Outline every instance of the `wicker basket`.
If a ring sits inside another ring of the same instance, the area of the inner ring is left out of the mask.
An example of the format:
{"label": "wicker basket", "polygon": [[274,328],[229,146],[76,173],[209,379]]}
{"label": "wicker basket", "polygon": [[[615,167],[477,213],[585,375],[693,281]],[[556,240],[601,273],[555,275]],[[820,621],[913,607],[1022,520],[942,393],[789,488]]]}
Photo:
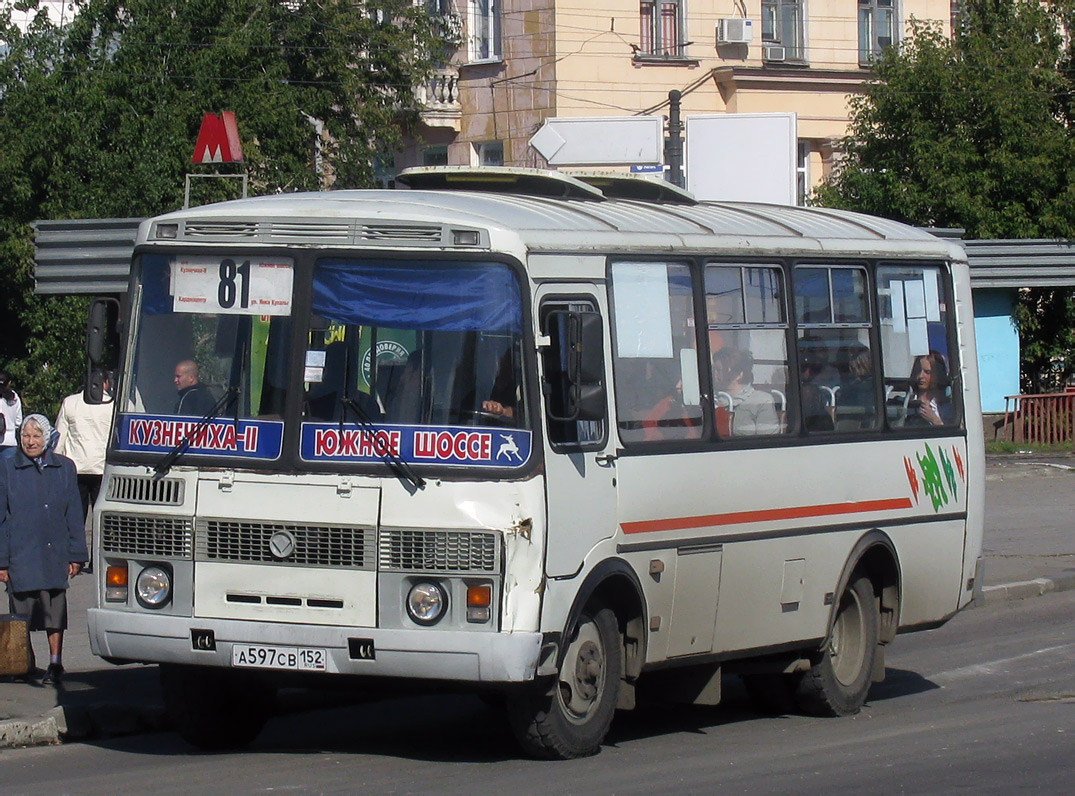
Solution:
{"label": "wicker basket", "polygon": [[28,622],[25,618],[8,615],[0,615],[0,676],[21,676],[26,674],[30,671],[31,661],[31,651],[29,641]]}

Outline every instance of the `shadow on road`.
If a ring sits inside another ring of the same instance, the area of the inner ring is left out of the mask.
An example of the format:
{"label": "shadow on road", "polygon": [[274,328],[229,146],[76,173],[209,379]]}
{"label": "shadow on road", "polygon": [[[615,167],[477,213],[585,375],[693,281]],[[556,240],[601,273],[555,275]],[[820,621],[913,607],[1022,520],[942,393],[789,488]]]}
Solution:
{"label": "shadow on road", "polygon": [[[330,691],[292,691],[282,701],[287,707],[273,718],[244,754],[307,754],[311,752],[370,755],[426,762],[490,763],[522,759],[499,699],[452,693],[429,693],[401,696],[399,692],[368,685],[360,689],[341,689]],[[618,713],[606,743],[611,746],[654,737],[707,732],[738,723],[757,721],[816,721],[796,716],[774,716],[760,712],[752,703],[737,676],[724,677],[722,702],[719,706],[703,707],[642,700],[634,711]],[[203,755],[173,733],[162,733],[153,740],[129,738],[97,741],[98,745],[152,755]],[[932,690],[938,686],[914,672],[888,668],[885,682],[872,686],[869,702],[873,703]],[[135,670],[93,673],[96,678],[120,674],[132,680],[132,699],[142,688],[150,699],[159,699],[155,667],[141,667]],[[77,689],[67,696],[74,701],[80,698]]]}

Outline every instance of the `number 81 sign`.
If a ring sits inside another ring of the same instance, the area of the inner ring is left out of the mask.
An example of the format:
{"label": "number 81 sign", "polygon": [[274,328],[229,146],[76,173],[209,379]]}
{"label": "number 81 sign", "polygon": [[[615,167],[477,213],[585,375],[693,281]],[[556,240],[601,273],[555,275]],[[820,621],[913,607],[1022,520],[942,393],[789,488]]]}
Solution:
{"label": "number 81 sign", "polygon": [[171,281],[174,312],[192,313],[264,315],[289,315],[291,311],[293,261],[289,258],[266,258],[261,255],[249,256],[238,255],[225,257],[178,257],[172,262]]}

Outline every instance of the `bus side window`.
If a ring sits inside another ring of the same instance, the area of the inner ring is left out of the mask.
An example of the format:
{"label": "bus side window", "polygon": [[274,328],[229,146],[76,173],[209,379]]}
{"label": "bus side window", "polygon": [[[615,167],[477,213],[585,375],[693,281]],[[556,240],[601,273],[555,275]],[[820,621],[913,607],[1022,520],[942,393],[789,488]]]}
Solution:
{"label": "bus side window", "polygon": [[542,385],[550,442],[556,448],[598,448],[604,445],[607,413],[605,395],[602,320],[589,299],[560,299],[543,303],[540,310],[541,330],[551,341],[542,351],[543,380]]}
{"label": "bus side window", "polygon": [[930,427],[956,425],[962,419],[957,380],[959,369],[949,344],[952,318],[947,306],[944,276],[939,266],[901,265],[882,265],[877,268],[877,276],[882,340],[886,414],[890,427],[911,431]]}

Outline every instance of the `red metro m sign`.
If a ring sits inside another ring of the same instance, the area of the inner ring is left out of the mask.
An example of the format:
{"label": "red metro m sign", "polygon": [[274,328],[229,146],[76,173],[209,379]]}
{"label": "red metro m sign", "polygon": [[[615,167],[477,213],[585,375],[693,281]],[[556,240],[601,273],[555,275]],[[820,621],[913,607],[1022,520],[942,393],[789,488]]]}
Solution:
{"label": "red metro m sign", "polygon": [[241,163],[243,159],[240,141],[234,113],[226,111],[217,116],[210,113],[204,114],[191,162],[200,164],[217,163]]}

